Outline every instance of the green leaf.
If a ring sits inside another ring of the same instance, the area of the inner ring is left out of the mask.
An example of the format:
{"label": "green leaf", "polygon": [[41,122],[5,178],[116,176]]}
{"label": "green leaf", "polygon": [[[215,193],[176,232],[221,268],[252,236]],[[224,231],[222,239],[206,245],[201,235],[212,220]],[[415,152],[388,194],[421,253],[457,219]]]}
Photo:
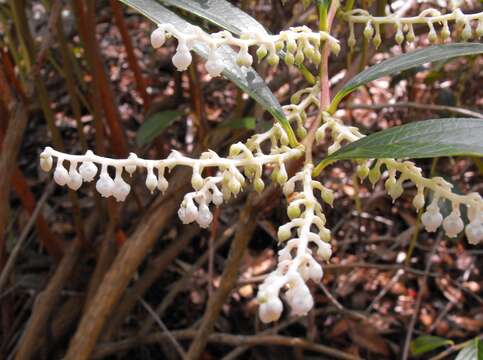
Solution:
{"label": "green leaf", "polygon": [[[297,145],[297,140],[289,123],[285,116],[280,104],[265,82],[253,68],[242,68],[236,64],[236,53],[228,46],[222,46],[217,49],[217,53],[225,65],[223,75],[248,94],[273,116],[279,121],[289,137],[292,146]],[[190,24],[154,0],[119,0],[127,5],[135,9],[157,24],[164,23],[169,23],[179,28],[185,28]],[[203,58],[207,59],[209,50],[205,44],[200,43],[196,43],[192,49]]]}
{"label": "green leaf", "polygon": [[393,127],[370,135],[343,147],[323,160],[313,172],[317,175],[327,165],[336,160],[355,159],[400,158],[424,158],[446,156],[468,155],[483,157],[483,120],[471,118],[442,118],[410,123],[405,125]]}
{"label": "green leaf", "polygon": [[182,9],[194,14],[211,22],[235,34],[239,35],[244,31],[255,31],[267,33],[264,27],[256,20],[245,12],[224,0],[158,0],[165,4]]}
{"label": "green leaf", "polygon": [[443,60],[460,56],[474,55],[483,53],[483,44],[479,43],[451,43],[453,44],[438,45],[414,51],[393,57],[378,64],[371,66],[354,77],[336,94],[329,108],[329,113],[333,114],[336,110],[338,105],[343,98],[360,86],[381,77],[398,73],[405,70],[427,63]]}
{"label": "green leaf", "polygon": [[253,117],[244,117],[242,118],[238,118],[221,123],[218,127],[219,128],[241,129],[247,129],[251,130],[255,129],[256,125],[256,119]]}
{"label": "green leaf", "polygon": [[454,345],[453,341],[440,337],[427,335],[423,335],[415,339],[411,343],[411,352],[413,356],[418,356],[425,353],[446,345]]}
{"label": "green leaf", "polygon": [[455,360],[483,360],[483,343],[478,340],[480,339],[476,338],[475,338],[465,347],[458,353]]}
{"label": "green leaf", "polygon": [[149,116],[147,120],[140,126],[136,135],[136,142],[140,147],[150,142],[159,135],[176,120],[177,120],[183,112],[172,110],[168,110],[166,111],[162,111]]}

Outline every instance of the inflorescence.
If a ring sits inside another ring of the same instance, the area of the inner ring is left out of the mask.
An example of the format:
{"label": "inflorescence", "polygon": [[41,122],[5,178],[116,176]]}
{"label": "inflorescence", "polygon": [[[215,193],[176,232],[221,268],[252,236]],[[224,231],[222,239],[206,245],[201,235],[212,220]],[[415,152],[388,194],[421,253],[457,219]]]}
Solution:
{"label": "inflorescence", "polygon": [[[359,9],[355,9],[343,14],[343,18],[349,23],[349,32],[348,43],[349,47],[353,49],[356,43],[354,24],[362,24],[364,27],[363,34],[365,38],[373,43],[376,48],[382,43],[381,34],[381,25],[391,25],[395,27],[395,42],[401,45],[404,40],[411,44],[415,39],[414,25],[423,25],[427,27],[428,31],[428,40],[432,43],[436,43],[439,37],[443,41],[449,38],[454,34],[458,34],[461,39],[465,41],[472,39],[474,37],[479,38],[483,36],[483,12],[472,14],[464,14],[459,8],[448,14],[441,14],[437,9],[427,9],[421,12],[418,16],[408,17],[404,17],[394,14],[386,16],[373,16],[365,10]],[[450,22],[455,22],[456,26],[451,32],[449,25]],[[442,25],[438,35],[434,25]],[[472,21],[478,22],[474,32],[472,26]]]}
{"label": "inflorescence", "polygon": [[[278,240],[282,247],[276,269],[265,279],[258,292],[259,312],[262,322],[278,321],[283,310],[282,295],[295,315],[304,315],[313,307],[314,301],[306,283],[309,279],[319,283],[324,273],[316,258],[328,261],[332,253],[330,234],[322,207],[315,195],[317,189],[324,204],[332,205],[334,196],[332,191],[313,179],[313,165],[309,163],[300,171],[289,179],[285,165],[286,161],[303,156],[305,147],[290,148],[287,134],[278,123],[269,130],[253,136],[245,142],[231,145],[228,157],[223,158],[213,151],[203,152],[199,159],[189,158],[174,150],[165,160],[148,160],[139,158],[133,153],[126,159],[112,159],[98,156],[89,150],[83,155],[69,155],[48,147],[40,154],[40,167],[49,172],[55,165],[54,180],[58,184],[77,191],[84,182],[91,182],[97,177],[95,188],[104,197],[113,197],[118,201],[124,201],[132,188],[123,177],[124,171],[131,175],[139,168],[146,172],[145,186],[152,193],[157,189],[163,194],[169,186],[165,174],[178,165],[192,168],[191,184],[194,191],[185,195],[178,211],[179,218],[184,224],[196,222],[205,229],[213,220],[210,205],[219,206],[225,201],[237,195],[250,183],[258,193],[264,189],[264,165],[272,167],[272,179],[283,187],[283,191],[289,200],[287,212],[290,221],[278,229]],[[476,193],[461,195],[453,193],[451,184],[439,177],[429,179],[422,176],[422,170],[411,162],[392,159],[358,160],[357,174],[361,180],[368,178],[373,185],[383,177],[383,168],[387,169],[386,190],[394,200],[402,195],[404,182],[410,179],[416,186],[417,192],[412,203],[417,210],[423,209],[430,194],[431,199],[420,219],[428,232],[434,232],[442,225],[447,237],[455,237],[465,229],[467,240],[474,245],[483,241],[483,199]],[[258,46],[257,54],[260,59],[266,58],[271,65],[278,65],[279,51],[285,50],[285,62],[299,64],[306,58],[315,63],[320,62],[320,41],[328,41],[334,53],[340,51],[338,41],[325,32],[315,33],[306,27],[292,28],[277,35],[262,33],[247,33],[238,38],[225,31],[209,35],[194,25],[182,31],[169,24],[162,24],[152,33],[151,40],[155,48],[161,47],[170,35],[179,41],[173,63],[180,71],[186,69],[192,61],[190,50],[198,42],[210,48],[206,68],[212,76],[220,75],[224,66],[216,51],[218,47],[226,45],[239,47],[237,61],[240,66],[250,66],[253,60],[247,49],[252,46]],[[424,12],[414,18],[403,18],[394,16],[374,17],[360,10],[355,10],[345,15],[350,25],[352,38],[354,23],[366,23],[365,37],[372,38],[375,27],[376,34],[373,40],[377,46],[380,42],[380,25],[391,23],[397,26],[396,41],[401,44],[407,29],[406,39],[410,42],[414,24],[427,23],[432,38],[435,23],[443,23],[442,35],[451,20],[462,26],[467,38],[471,20],[479,19],[477,35],[482,35],[482,14],[464,15],[459,10],[444,16],[434,10]],[[313,106],[320,112],[319,88],[317,84],[292,95],[291,104],[283,107],[289,122],[296,126],[297,136],[302,140],[307,134],[305,127],[308,109]],[[357,128],[344,125],[340,120],[324,112],[321,116],[321,124],[314,137],[319,144],[330,138],[329,155],[339,149],[344,143],[356,141],[364,136]],[[444,219],[439,206],[442,201],[450,201],[453,211]],[[469,222],[465,227],[461,215],[461,206],[466,206]],[[215,175],[203,177],[204,168],[216,168]],[[266,154],[262,148],[265,142],[270,143],[270,151]]]}
{"label": "inflorescence", "polygon": [[320,47],[322,41],[329,41],[331,51],[337,54],[340,50],[339,41],[325,32],[312,32],[307,26],[293,27],[276,35],[272,35],[262,32],[244,32],[239,39],[226,30],[210,34],[205,32],[197,26],[190,25],[182,31],[171,24],[160,24],[156,30],[151,34],[151,43],[154,48],[159,48],[164,44],[167,38],[172,37],[176,38],[178,43],[176,52],[172,59],[174,66],[180,71],[185,71],[192,61],[192,56],[190,52],[194,44],[203,44],[209,48],[208,58],[205,67],[210,76],[219,76],[224,69],[224,63],[217,53],[218,48],[225,45],[233,46],[239,49],[236,59],[237,65],[249,67],[253,64],[253,58],[248,49],[254,46],[258,48],[256,52],[257,56],[260,61],[266,58],[267,62],[273,66],[277,66],[280,60],[279,51],[285,50],[284,60],[288,65],[301,64],[307,59],[315,64],[319,64],[321,60]]}

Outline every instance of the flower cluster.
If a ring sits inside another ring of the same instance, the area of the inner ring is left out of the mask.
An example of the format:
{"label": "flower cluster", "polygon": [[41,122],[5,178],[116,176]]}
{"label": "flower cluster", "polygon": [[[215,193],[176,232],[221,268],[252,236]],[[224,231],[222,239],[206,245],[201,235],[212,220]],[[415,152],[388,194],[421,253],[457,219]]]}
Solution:
{"label": "flower cluster", "polygon": [[[284,162],[292,158],[298,157],[304,153],[302,148],[291,148],[287,146],[288,142],[287,135],[277,123],[274,127],[264,133],[252,136],[245,144],[241,143],[233,144],[230,148],[229,158],[220,158],[216,152],[211,151],[203,152],[198,160],[184,156],[177,151],[173,151],[166,159],[158,160],[148,160],[139,158],[133,153],[126,159],[111,159],[98,156],[89,150],[83,155],[71,155],[60,152],[48,147],[40,154],[40,166],[45,171],[50,171],[56,158],[56,164],[54,172],[54,179],[57,184],[68,187],[73,190],[78,190],[83,182],[92,182],[101,169],[95,186],[97,191],[104,197],[113,197],[118,201],[124,201],[132,188],[123,178],[123,170],[132,175],[138,168],[145,169],[146,173],[145,185],[152,194],[156,189],[164,193],[168,187],[168,182],[165,176],[165,169],[170,170],[176,166],[187,166],[193,169],[191,183],[195,191],[186,195],[178,213],[183,223],[198,222],[200,226],[206,227],[211,223],[212,217],[208,206],[212,202],[216,207],[229,198],[238,194],[247,182],[252,182],[256,191],[262,191],[264,187],[262,177],[263,165],[270,164],[274,167],[274,172],[278,181],[283,184],[287,178]],[[215,176],[203,178],[202,173],[206,167],[216,167],[219,173]],[[270,141],[271,147],[269,154],[264,154],[261,146],[264,141]],[[115,175],[113,179],[108,170],[113,168]],[[68,161],[68,167],[63,166]]]}
{"label": "flower cluster", "polygon": [[[384,185],[386,190],[394,201],[403,194],[403,183],[408,180],[416,184],[417,192],[413,200],[413,206],[418,210],[425,207],[425,189],[432,191],[432,200],[421,217],[421,221],[428,232],[434,232],[442,225],[447,237],[455,237],[464,230],[469,243],[476,244],[483,241],[483,198],[477,193],[472,193],[465,195],[456,194],[451,191],[452,185],[439,177],[429,179],[422,176],[422,170],[410,161],[400,161],[393,159],[377,159],[370,169],[367,161],[362,161],[357,170],[357,174],[361,180],[368,178],[373,185],[381,178],[383,165],[387,170],[388,175]],[[323,114],[324,122],[317,131],[316,136],[317,141],[321,142],[325,137],[327,130],[330,130],[333,143],[328,150],[329,155],[340,147],[342,142],[353,142],[364,136],[354,127],[347,126],[337,119],[327,114]],[[440,210],[439,203],[444,200],[449,201],[452,206],[452,211],[444,220]],[[468,210],[469,224],[465,227],[461,215],[460,208],[463,204]]]}
{"label": "flower cluster", "polygon": [[192,61],[191,50],[195,44],[204,44],[208,49],[208,58],[205,66],[208,73],[212,76],[219,76],[224,69],[223,61],[217,52],[218,48],[225,45],[233,46],[239,49],[236,59],[238,65],[248,67],[252,65],[253,59],[249,52],[250,47],[257,46],[257,56],[260,61],[265,58],[270,65],[277,66],[280,60],[278,53],[282,50],[286,51],[284,60],[288,65],[301,64],[306,59],[316,64],[321,62],[320,46],[322,41],[328,41],[333,52],[337,54],[341,50],[338,41],[326,32],[312,32],[307,26],[294,27],[275,35],[271,35],[265,32],[245,32],[239,38],[235,37],[229,32],[225,31],[209,34],[196,26],[190,25],[185,29],[181,30],[170,24],[160,24],[151,34],[151,43],[154,48],[159,48],[164,44],[167,38],[172,37],[176,38],[178,43],[176,52],[172,59],[173,64],[180,71],[185,71]]}
{"label": "flower cluster", "polygon": [[[259,288],[257,299],[260,304],[259,311],[260,319],[266,323],[278,320],[283,310],[283,306],[280,296],[280,290],[284,290],[285,299],[290,306],[293,315],[305,315],[313,306],[313,299],[306,282],[310,279],[316,283],[320,282],[323,275],[322,267],[314,258],[315,254],[323,260],[327,260],[331,257],[330,232],[325,226],[326,219],[322,211],[322,207],[314,195],[314,190],[320,190],[323,201],[331,205],[333,201],[333,193],[319,182],[312,180],[313,165],[306,165],[304,169],[288,180],[283,187],[284,194],[291,199],[287,211],[288,216],[291,220],[286,224],[280,227],[278,231],[278,238],[280,243],[286,243],[285,247],[278,252],[279,260],[276,270],[266,278]],[[300,192],[295,193],[295,187],[298,183],[302,184],[302,188]]]}
{"label": "flower cluster", "polygon": [[[373,16],[365,10],[360,9],[356,9],[343,14],[344,19],[349,23],[350,34],[348,40],[349,47],[353,49],[356,43],[354,28],[354,24],[358,23],[364,25],[363,35],[366,39],[371,40],[376,48],[382,43],[380,26],[390,24],[395,27],[395,40],[399,45],[405,40],[410,43],[415,40],[414,25],[423,24],[428,28],[428,40],[432,43],[436,43],[438,39],[438,34],[435,28],[435,24],[442,24],[439,36],[443,41],[451,37],[452,33],[449,26],[449,22],[455,21],[456,27],[453,32],[460,35],[458,36],[465,41],[472,39],[475,35],[479,39],[483,34],[483,12],[471,14],[464,14],[459,8],[448,14],[441,14],[437,9],[427,9],[421,12],[418,16],[408,17],[402,17],[395,14],[384,16]],[[472,21],[478,22],[476,28],[473,33]]]}

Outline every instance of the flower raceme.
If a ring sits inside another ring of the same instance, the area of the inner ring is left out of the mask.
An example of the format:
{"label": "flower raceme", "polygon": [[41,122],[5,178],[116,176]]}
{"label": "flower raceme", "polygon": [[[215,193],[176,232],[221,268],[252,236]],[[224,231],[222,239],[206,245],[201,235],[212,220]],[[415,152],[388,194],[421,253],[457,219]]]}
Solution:
{"label": "flower raceme", "polygon": [[251,67],[254,58],[249,54],[249,47],[257,46],[257,56],[260,61],[266,58],[267,62],[273,66],[277,66],[280,60],[278,52],[282,50],[287,51],[283,59],[288,65],[301,64],[307,59],[314,64],[319,64],[321,60],[320,47],[322,41],[328,41],[332,52],[337,54],[340,50],[339,41],[325,32],[312,32],[307,26],[293,27],[276,35],[270,35],[266,33],[253,31],[243,33],[240,38],[234,37],[229,31],[222,31],[212,34],[208,34],[198,27],[191,25],[185,29],[181,30],[170,24],[161,24],[151,33],[151,43],[154,48],[160,48],[170,36],[176,38],[178,43],[176,52],[172,59],[174,66],[180,71],[185,71],[192,61],[191,50],[194,44],[204,44],[208,49],[208,57],[205,67],[208,73],[214,77],[219,76],[224,69],[224,63],[217,51],[220,46],[229,45],[238,48],[238,53],[236,59],[238,66]]}
{"label": "flower raceme", "polygon": [[[359,9],[352,10],[343,14],[343,18],[349,23],[349,31],[348,44],[350,48],[354,48],[356,41],[354,29],[354,24],[362,24],[364,28],[363,34],[366,39],[373,42],[376,49],[382,43],[381,34],[381,26],[388,25],[394,26],[396,31],[394,36],[396,43],[402,44],[404,40],[411,44],[415,39],[414,25],[421,25],[426,26],[428,30],[428,40],[432,43],[436,43],[439,37],[443,41],[453,36],[459,36],[463,41],[467,41],[475,37],[478,39],[483,36],[483,12],[471,14],[464,14],[460,9],[456,9],[452,12],[447,14],[442,14],[438,10],[430,8],[423,11],[418,16],[408,17],[402,17],[395,14],[391,14],[386,16],[373,16],[365,10]],[[449,22],[454,22],[457,26],[451,32]],[[438,35],[434,25],[441,24],[441,29]],[[472,21],[477,24],[473,32]]]}
{"label": "flower raceme", "polygon": [[303,170],[288,180],[283,187],[284,194],[288,197],[294,194],[296,183],[302,184],[302,190],[291,198],[286,214],[292,220],[278,229],[278,239],[280,243],[285,243],[285,247],[278,252],[279,258],[276,270],[269,274],[260,287],[257,297],[260,304],[259,311],[260,319],[266,323],[278,320],[281,315],[283,308],[280,298],[282,289],[287,289],[284,293],[286,301],[290,306],[293,315],[305,315],[312,309],[314,302],[309,289],[306,284],[309,279],[316,283],[320,282],[323,275],[322,266],[316,261],[315,256],[325,261],[329,260],[332,253],[330,242],[330,231],[325,227],[326,219],[322,211],[322,206],[316,198],[314,193],[316,189],[320,191],[323,201],[332,206],[333,196],[332,191],[326,188],[319,182],[312,180],[313,165],[307,165]]}
{"label": "flower raceme", "polygon": [[[306,282],[311,280],[317,283],[321,280],[323,273],[319,260],[329,260],[332,253],[330,234],[322,207],[314,194],[319,191],[322,202],[331,205],[333,201],[333,192],[312,178],[313,164],[308,164],[291,178],[286,174],[285,163],[304,154],[304,147],[290,148],[287,135],[278,123],[269,130],[253,136],[244,142],[231,145],[228,157],[223,158],[213,151],[203,152],[199,159],[191,158],[174,151],[164,160],[145,160],[132,153],[127,159],[111,159],[98,156],[89,150],[83,155],[69,155],[48,147],[40,154],[40,166],[46,172],[54,168],[54,179],[57,184],[77,191],[84,182],[93,182],[97,177],[95,188],[104,197],[113,197],[118,201],[125,201],[132,187],[123,179],[126,171],[130,176],[139,169],[146,172],[145,185],[152,194],[156,189],[163,193],[168,187],[166,172],[177,166],[187,166],[192,168],[191,184],[194,191],[185,195],[178,211],[179,219],[186,224],[196,222],[203,228],[208,227],[213,219],[209,206],[220,206],[224,201],[236,196],[250,183],[257,192],[264,190],[264,165],[273,167],[272,178],[283,187],[284,194],[290,199],[287,212],[290,221],[279,228],[278,235],[279,243],[284,246],[278,253],[278,265],[260,286],[257,298],[260,304],[259,311],[260,319],[264,322],[278,321],[283,311],[283,299],[289,304],[292,314],[304,315],[312,308],[314,302]],[[441,178],[428,179],[422,176],[422,170],[411,162],[392,159],[378,159],[374,161],[358,160],[357,174],[361,180],[368,178],[373,185],[385,176],[385,189],[394,200],[402,195],[404,181],[412,181],[418,189],[412,203],[417,210],[424,208],[428,192],[433,196],[420,220],[428,232],[433,232],[442,227],[448,237],[454,237],[464,231],[469,242],[475,245],[483,240],[483,199],[476,193],[461,195],[452,192],[452,186]],[[329,142],[328,153],[333,153],[346,143],[355,141],[363,137],[357,128],[344,125],[341,120],[323,112],[322,122],[316,133],[317,143]],[[297,126],[297,134],[301,139],[306,135],[304,126],[309,106],[320,107],[318,84],[293,94],[291,104],[283,107],[289,121]],[[452,204],[452,212],[444,218],[439,206],[444,200]],[[465,226],[460,214],[461,206],[466,206],[469,223]],[[214,176],[203,177],[203,170],[210,167],[218,170]],[[266,154],[262,148],[265,143],[270,143],[270,150]]]}
{"label": "flower raceme", "polygon": [[[45,171],[50,171],[53,167],[55,157],[54,181],[61,186],[66,186],[73,190],[78,190],[84,182],[92,182],[99,173],[95,187],[102,197],[113,197],[118,201],[124,201],[132,188],[123,178],[124,171],[131,175],[138,169],[142,169],[146,171],[145,185],[152,194],[156,189],[163,193],[168,189],[168,182],[165,176],[166,169],[170,170],[177,166],[187,166],[193,169],[191,183],[195,191],[187,194],[180,207],[178,214],[183,223],[190,223],[196,221],[202,227],[207,228],[211,222],[212,216],[208,206],[212,203],[217,206],[234,196],[238,195],[248,182],[252,183],[256,191],[263,191],[264,183],[262,179],[264,165],[270,164],[278,176],[278,181],[285,182],[286,172],[284,163],[290,159],[298,157],[304,154],[302,148],[291,148],[287,146],[289,138],[278,124],[265,133],[253,135],[245,144],[239,143],[233,144],[230,148],[230,154],[228,158],[221,158],[215,151],[209,151],[202,153],[199,159],[189,158],[176,151],[172,151],[168,158],[161,160],[147,160],[139,158],[133,153],[126,159],[111,159],[98,156],[89,150],[83,155],[72,155],[61,153],[47,146],[40,156],[40,166]],[[208,167],[218,168],[218,175],[202,178],[203,170]],[[271,145],[270,154],[264,154],[260,145],[268,140]],[[114,179],[109,173],[109,168],[114,170]]]}

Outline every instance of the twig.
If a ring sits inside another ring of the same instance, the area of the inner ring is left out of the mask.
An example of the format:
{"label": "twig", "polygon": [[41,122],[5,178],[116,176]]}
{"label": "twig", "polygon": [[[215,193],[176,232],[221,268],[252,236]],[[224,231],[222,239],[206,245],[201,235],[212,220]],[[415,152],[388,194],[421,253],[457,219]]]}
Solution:
{"label": "twig", "polygon": [[[209,249],[200,257],[197,260],[191,267],[179,280],[172,284],[171,288],[167,295],[163,299],[156,309],[156,312],[159,317],[163,316],[166,310],[171,304],[176,297],[186,286],[190,279],[192,279],[193,275],[209,258]],[[215,252],[233,236],[234,232],[234,225],[224,231],[220,239],[217,240],[214,245],[213,250]],[[148,318],[143,321],[143,325],[137,336],[141,336],[141,337],[149,333],[153,324],[152,318]]]}
{"label": "twig", "polygon": [[186,356],[186,353],[182,347],[166,326],[162,321],[161,319],[151,307],[140,297],[138,297],[138,299],[143,306],[149,313],[155,321],[160,327],[163,332],[167,336],[168,340],[172,343],[183,360]]}
{"label": "twig", "polygon": [[399,103],[387,104],[357,104],[353,103],[347,104],[342,108],[351,109],[366,109],[375,110],[389,108],[410,108],[424,110],[442,111],[446,111],[483,119],[483,114],[479,112],[469,110],[458,107],[442,105],[428,104],[421,104],[413,102],[397,102]]}
{"label": "twig", "polygon": [[402,357],[401,360],[407,360],[409,356],[410,345],[414,329],[421,305],[423,294],[425,292],[423,287],[426,283],[432,263],[432,259],[436,252],[440,242],[441,238],[441,234],[439,234],[434,244],[431,252],[428,257],[425,269],[425,273],[423,277],[419,283],[420,287],[416,301],[414,309],[408,328],[406,335]]}
{"label": "twig", "polygon": [[368,319],[366,316],[358,312],[346,309],[330,292],[327,288],[323,283],[318,283],[319,286],[330,301],[340,312],[347,314],[353,317],[358,319],[367,321]]}
{"label": "twig", "polygon": [[45,202],[50,195],[53,189],[53,181],[46,188],[35,209],[23,230],[14,247],[9,256],[8,260],[3,269],[0,275],[0,294],[3,289],[23,245],[29,234],[31,229],[37,218]]}
{"label": "twig", "polygon": [[[254,335],[250,336],[221,333],[214,333],[206,337],[208,342],[225,344],[235,346],[256,346],[273,345],[293,347],[298,347],[330,356],[332,358],[353,360],[360,359],[356,356],[321,344],[316,344],[300,338],[276,335]],[[152,344],[167,340],[168,335],[164,333],[153,333],[141,339],[136,337],[113,343],[99,345],[93,355],[94,360],[113,354],[130,349],[141,341],[148,344]],[[193,339],[199,332],[199,330],[178,330],[171,333],[177,340],[186,339]]]}

